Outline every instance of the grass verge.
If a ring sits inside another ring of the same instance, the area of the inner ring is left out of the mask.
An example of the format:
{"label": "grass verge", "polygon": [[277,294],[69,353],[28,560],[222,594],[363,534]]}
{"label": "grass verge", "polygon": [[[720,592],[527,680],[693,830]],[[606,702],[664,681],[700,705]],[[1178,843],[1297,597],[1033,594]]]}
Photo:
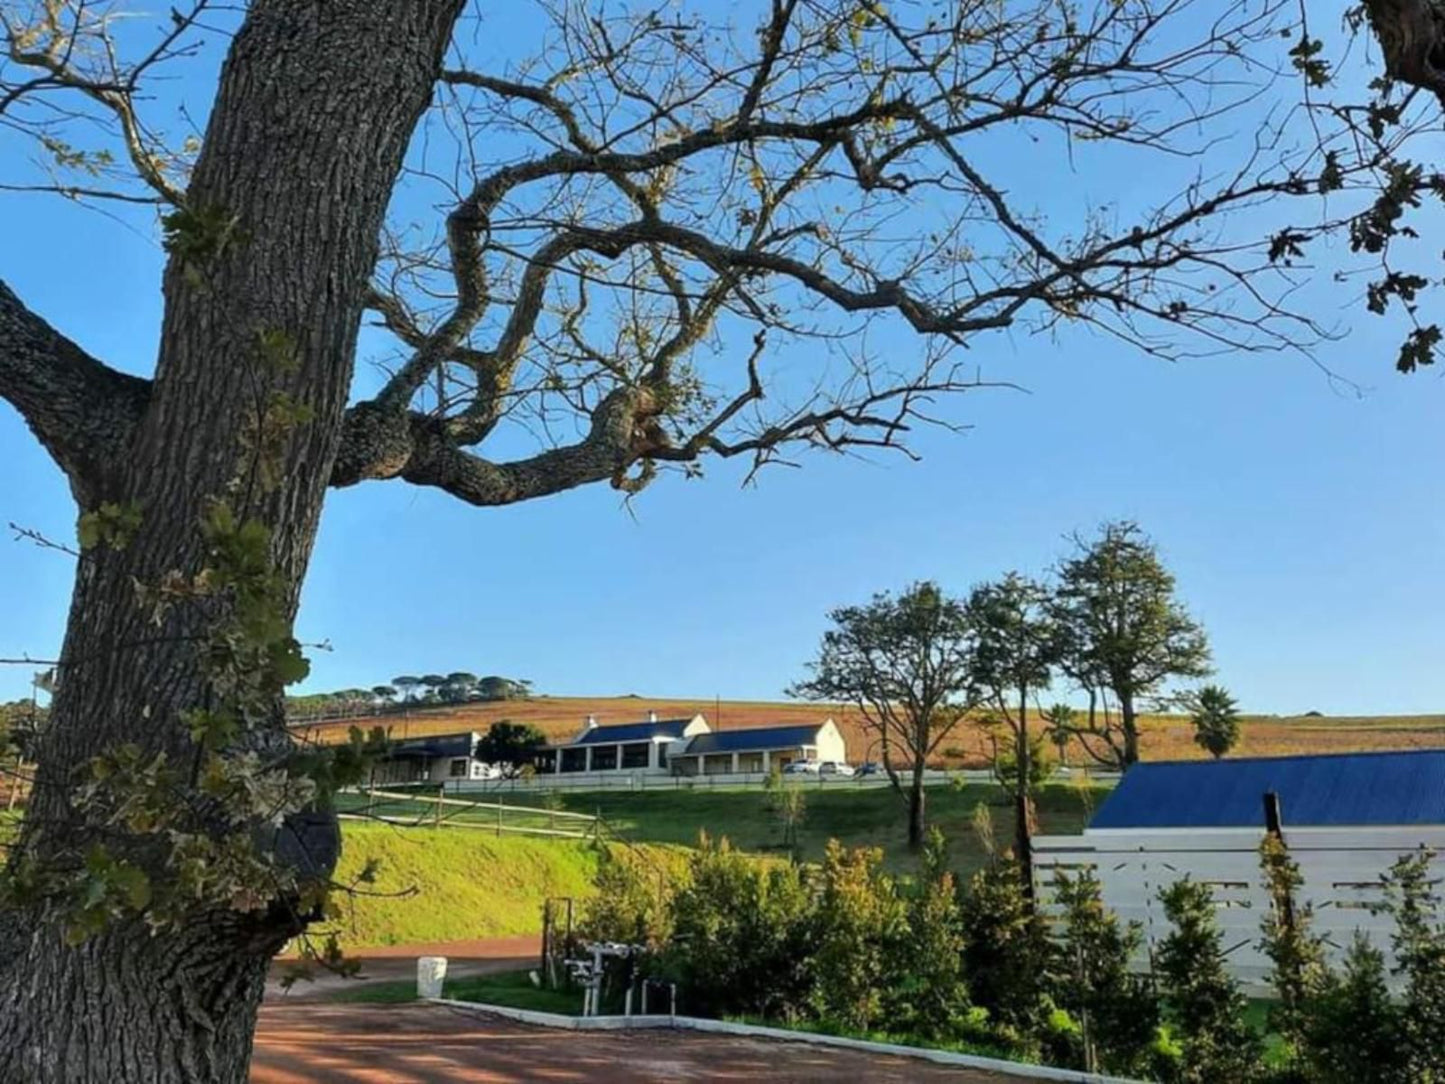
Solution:
{"label": "grass verge", "polygon": [[[526,970],[446,980],[442,996],[458,1000],[567,1015],[579,1015],[582,1008],[581,992],[540,989],[533,985]],[[417,1000],[415,981],[400,980],[395,982],[366,983],[341,990],[327,1000],[341,1003],[396,1004],[411,1002]]]}

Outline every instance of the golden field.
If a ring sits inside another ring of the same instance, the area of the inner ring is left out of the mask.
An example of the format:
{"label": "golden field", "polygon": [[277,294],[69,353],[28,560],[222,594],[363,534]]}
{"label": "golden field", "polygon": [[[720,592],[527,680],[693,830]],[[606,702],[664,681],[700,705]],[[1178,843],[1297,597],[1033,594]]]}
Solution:
{"label": "golden field", "polygon": [[[804,724],[833,718],[843,732],[851,761],[866,760],[874,742],[855,709],[841,705],[674,699],[626,696],[609,698],[549,697],[413,710],[409,715],[392,714],[296,725],[296,734],[324,742],[344,740],[350,726],[389,728],[394,739],[469,730],[484,731],[494,722],[503,719],[535,725],[556,742],[578,732],[589,713],[604,725],[641,721],[653,710],[663,719],[704,715],[715,729]],[[1308,716],[1243,716],[1241,743],[1231,755],[1245,756],[1445,747],[1444,715],[1352,717]],[[1148,760],[1202,758],[1187,719],[1177,716],[1146,716],[1142,722],[1143,757]],[[939,764],[951,767],[983,766],[988,758],[988,736],[981,727],[964,722],[942,743]],[[1086,763],[1080,748],[1070,748],[1070,763]]]}

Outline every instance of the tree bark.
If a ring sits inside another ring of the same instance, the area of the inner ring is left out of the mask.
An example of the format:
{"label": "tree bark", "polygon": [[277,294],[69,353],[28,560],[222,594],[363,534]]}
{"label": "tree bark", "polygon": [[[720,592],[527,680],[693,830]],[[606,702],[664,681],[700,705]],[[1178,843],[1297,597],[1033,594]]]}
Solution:
{"label": "tree bark", "polygon": [[1027,728],[1027,686],[1019,688],[1018,725],[1015,735],[1016,748],[1015,753],[1017,772],[1015,803],[1015,847],[1025,901],[1032,905],[1034,896],[1032,857],[1032,838],[1034,826],[1034,805],[1030,785],[1032,766],[1032,753]]}
{"label": "tree bark", "polygon": [[1133,693],[1119,691],[1118,695],[1120,701],[1121,725],[1124,743],[1122,769],[1126,770],[1139,761],[1139,738]]}
{"label": "tree bark", "polygon": [[[72,774],[97,754],[127,742],[186,764],[197,756],[180,713],[202,705],[209,694],[196,643],[211,619],[194,607],[175,607],[158,628],[135,602],[134,582],[155,583],[173,569],[193,575],[207,559],[198,523],[209,501],[223,496],[271,529],[273,559],[294,612],[341,435],[364,292],[376,258],[382,217],[414,128],[429,100],[462,0],[255,0],[228,53],[201,153],[186,196],[187,214],[216,213],[234,224],[230,244],[203,261],[173,253],[164,278],[165,314],[153,387],[133,439],[107,486],[115,499],[139,503],[142,525],[124,549],[95,548],[80,559],[50,724],[41,738],[38,777],[18,850],[42,859],[89,842],[71,807]],[[181,928],[154,935],[139,921],[116,924],[75,948],[60,937],[63,914],[53,902],[0,912],[0,1081],[244,1081],[267,962],[300,923],[281,900],[259,914],[205,911]],[[295,365],[271,378],[271,387],[310,409],[311,418],[286,436],[278,485],[254,486],[244,472],[247,425],[258,409],[259,336],[281,333],[295,348]],[[288,857],[328,871],[339,844],[333,824],[322,821],[301,834],[293,823],[270,842]],[[280,702],[275,704],[271,740],[285,742]]]}
{"label": "tree bark", "polygon": [[924,843],[926,823],[926,797],[924,783],[925,762],[920,757],[915,763],[910,788],[909,805],[908,839],[910,848],[916,851],[921,849]]}

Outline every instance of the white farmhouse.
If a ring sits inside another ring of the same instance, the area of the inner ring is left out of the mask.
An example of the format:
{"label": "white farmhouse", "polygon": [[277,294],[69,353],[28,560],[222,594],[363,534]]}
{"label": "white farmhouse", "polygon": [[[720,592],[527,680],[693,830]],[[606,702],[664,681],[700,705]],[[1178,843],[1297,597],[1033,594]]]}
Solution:
{"label": "white farmhouse", "polygon": [[831,718],[815,724],[743,728],[713,732],[704,716],[663,720],[650,712],[647,721],[602,726],[590,715],[585,726],[570,741],[550,747],[539,754],[537,765],[539,774],[621,773],[683,776],[764,773],[797,760],[846,761],[846,748],[841,734]]}

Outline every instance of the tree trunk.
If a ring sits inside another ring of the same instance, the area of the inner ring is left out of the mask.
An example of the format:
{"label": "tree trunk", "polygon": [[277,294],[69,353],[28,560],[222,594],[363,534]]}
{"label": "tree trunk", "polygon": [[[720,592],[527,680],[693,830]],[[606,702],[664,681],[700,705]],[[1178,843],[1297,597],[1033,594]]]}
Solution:
{"label": "tree trunk", "polygon": [[1122,768],[1126,770],[1139,761],[1139,739],[1133,693],[1129,692],[1119,692],[1122,731],[1124,740],[1123,761]]}
{"label": "tree trunk", "polygon": [[1034,824],[1034,805],[1031,790],[1032,754],[1027,727],[1027,687],[1021,687],[1019,691],[1018,724],[1015,734],[1015,754],[1017,773],[1015,801],[1015,848],[1025,900],[1031,904],[1034,896],[1032,861],[1032,839]]}
{"label": "tree trunk", "polygon": [[924,783],[925,764],[920,758],[915,764],[912,775],[909,798],[908,842],[911,849],[916,851],[921,849],[924,843],[926,824],[926,799]]}
{"label": "tree trunk", "polygon": [[[142,525],[123,550],[96,547],[80,559],[50,723],[41,738],[37,781],[17,851],[44,860],[87,846],[92,839],[72,815],[70,781],[95,755],[129,742],[180,765],[199,762],[180,713],[204,705],[209,694],[196,643],[214,617],[191,605],[173,608],[158,627],[136,602],[134,583],[155,584],[171,570],[194,575],[208,559],[198,524],[209,501],[222,497],[271,529],[272,557],[294,612],[340,437],[365,286],[376,259],[382,217],[413,130],[427,103],[462,0],[255,0],[229,51],[201,153],[186,194],[187,215],[233,222],[225,247],[203,259],[173,252],[163,281],[166,307],[152,395],[129,455],[111,464],[95,490],[104,499],[139,502]],[[243,1081],[247,1074],[252,1031],[268,960],[301,922],[277,900],[261,913],[210,910],[155,935],[140,921],[119,922],[75,948],[62,942],[63,909],[44,902],[0,913],[0,1081]],[[275,333],[295,346],[295,366],[275,375],[271,387],[310,409],[311,418],[286,435],[278,484],[262,488],[244,477],[246,426],[257,416],[259,336]],[[298,859],[305,843],[311,866],[328,871],[338,847],[333,822],[322,820],[298,834],[296,822],[269,840],[284,857]],[[285,742],[282,705],[277,702],[269,743]]]}

